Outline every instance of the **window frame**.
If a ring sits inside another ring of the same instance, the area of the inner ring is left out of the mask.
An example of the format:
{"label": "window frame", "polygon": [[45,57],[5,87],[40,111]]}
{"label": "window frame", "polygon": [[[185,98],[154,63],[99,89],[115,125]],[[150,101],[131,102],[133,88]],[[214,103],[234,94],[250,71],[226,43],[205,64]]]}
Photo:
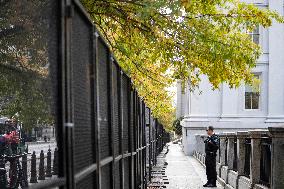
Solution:
{"label": "window frame", "polygon": [[[252,42],[256,43],[254,44],[260,45],[260,26],[256,26],[256,28],[255,28],[251,31],[248,32],[249,37],[251,38]],[[255,39],[257,39],[257,44],[255,41]]]}
{"label": "window frame", "polygon": [[[246,104],[246,89],[248,85],[249,84],[245,84],[244,89],[244,101],[243,103],[245,112],[246,111],[259,111],[261,110],[261,106],[262,92],[262,86],[260,81],[258,88],[259,88],[259,92],[249,92],[251,93],[250,98],[250,107],[249,109],[245,108],[247,107]],[[251,108],[253,107],[253,96],[252,94],[254,93],[258,93],[258,108],[255,109]],[[262,81],[262,73],[253,73],[254,77],[258,77],[259,80]],[[249,87],[251,87],[250,85]]]}

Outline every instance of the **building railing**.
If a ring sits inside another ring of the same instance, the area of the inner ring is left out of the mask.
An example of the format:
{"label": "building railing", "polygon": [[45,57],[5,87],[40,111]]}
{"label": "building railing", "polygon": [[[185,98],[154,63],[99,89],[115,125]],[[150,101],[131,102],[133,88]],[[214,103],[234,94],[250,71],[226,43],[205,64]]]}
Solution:
{"label": "building railing", "polygon": [[251,139],[247,138],[245,140],[245,154],[244,169],[244,175],[249,178],[250,176],[250,170],[251,154]]}
{"label": "building railing", "polygon": [[[284,151],[284,127],[272,127],[267,130],[257,130],[241,131],[234,133],[219,133],[220,141],[220,148],[216,158],[217,164],[217,172],[219,179],[223,185],[229,185],[233,188],[245,188],[241,180],[247,180],[243,183],[248,184],[247,188],[271,188],[273,189],[284,188],[284,184],[282,176],[284,173],[283,167],[284,163],[282,155]],[[205,135],[195,135],[196,141],[198,147],[194,152],[194,157],[200,161],[204,165],[205,163],[204,142]]]}
{"label": "building railing", "polygon": [[237,159],[238,161],[237,156],[237,139],[235,136],[234,141],[234,154],[233,169],[235,171],[237,171],[238,166],[238,162]]}
{"label": "building railing", "polygon": [[270,186],[271,180],[271,138],[267,137],[263,137],[261,141],[261,151],[260,168],[260,183],[267,186]]}

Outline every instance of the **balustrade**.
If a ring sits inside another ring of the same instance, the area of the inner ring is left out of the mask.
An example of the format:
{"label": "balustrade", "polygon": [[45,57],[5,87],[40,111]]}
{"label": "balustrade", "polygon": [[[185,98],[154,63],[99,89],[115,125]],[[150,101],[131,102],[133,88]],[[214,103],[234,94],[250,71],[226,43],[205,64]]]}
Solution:
{"label": "balustrade", "polygon": [[[220,183],[226,188],[253,189],[269,188],[276,189],[284,188],[284,127],[271,127],[266,130],[255,130],[231,132],[222,133],[218,134],[220,138],[220,149],[217,155],[217,171]],[[194,157],[198,159],[204,166],[204,156],[205,158],[204,145],[205,135],[195,135],[196,141],[199,149],[194,152]]]}

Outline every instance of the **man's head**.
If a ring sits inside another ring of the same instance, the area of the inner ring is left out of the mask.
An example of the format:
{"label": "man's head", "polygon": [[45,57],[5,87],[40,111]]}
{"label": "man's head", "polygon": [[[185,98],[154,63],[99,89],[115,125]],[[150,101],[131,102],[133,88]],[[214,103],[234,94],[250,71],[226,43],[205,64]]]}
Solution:
{"label": "man's head", "polygon": [[214,134],[214,130],[213,126],[208,126],[206,130],[208,135],[210,136]]}

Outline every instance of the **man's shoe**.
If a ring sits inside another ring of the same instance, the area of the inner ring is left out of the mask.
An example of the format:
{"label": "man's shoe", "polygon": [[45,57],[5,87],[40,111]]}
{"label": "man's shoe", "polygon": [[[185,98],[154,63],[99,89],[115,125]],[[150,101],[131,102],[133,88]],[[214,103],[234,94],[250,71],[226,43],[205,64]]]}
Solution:
{"label": "man's shoe", "polygon": [[216,184],[214,184],[208,183],[210,184],[205,184],[207,185],[203,187],[217,187]]}
{"label": "man's shoe", "polygon": [[205,187],[206,187],[210,184],[208,183],[207,183],[202,186]]}

